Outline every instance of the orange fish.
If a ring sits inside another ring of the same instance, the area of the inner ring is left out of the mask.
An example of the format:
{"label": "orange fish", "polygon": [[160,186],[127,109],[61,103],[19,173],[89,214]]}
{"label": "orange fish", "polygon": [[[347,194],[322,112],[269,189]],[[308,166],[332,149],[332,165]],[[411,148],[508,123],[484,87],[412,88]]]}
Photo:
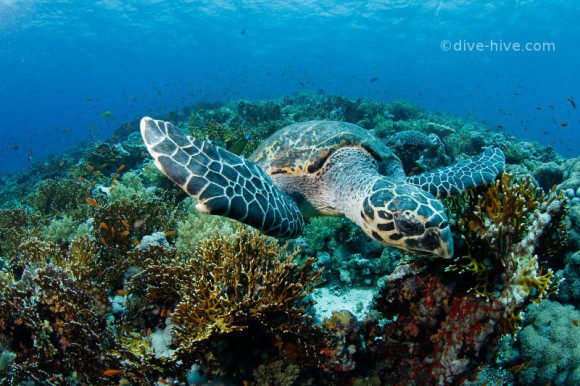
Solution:
{"label": "orange fish", "polygon": [[117,172],[118,170],[119,172],[123,170],[125,168],[125,164],[121,165],[117,168]]}
{"label": "orange fish", "polygon": [[87,189],[93,185],[92,181],[91,183],[90,181],[88,184],[84,186],[84,189]]}
{"label": "orange fish", "polygon": [[172,383],[164,379],[160,379],[157,381],[163,384],[170,385],[172,384]]}
{"label": "orange fish", "polygon": [[572,321],[577,328],[580,324],[578,320],[576,319],[575,319]]}
{"label": "orange fish", "polygon": [[95,170],[94,173],[94,175],[98,175],[102,173],[101,172],[100,170]]}
{"label": "orange fish", "polygon": [[134,242],[136,245],[140,245],[141,244],[139,240],[137,239],[135,239]]}
{"label": "orange fish", "polygon": [[70,168],[69,171],[70,173],[74,173],[75,171],[75,169],[74,168]]}
{"label": "orange fish", "polygon": [[119,374],[123,371],[114,369],[108,369],[110,370],[105,370],[103,373],[103,375],[108,376],[114,376]]}
{"label": "orange fish", "polygon": [[89,197],[87,197],[86,200],[89,204],[95,207],[98,207],[99,205],[93,198]]}
{"label": "orange fish", "polygon": [[102,222],[101,224],[100,222],[100,226],[105,229],[108,229],[108,227],[106,223]]}
{"label": "orange fish", "polygon": [[127,295],[127,292],[121,289],[120,289],[116,292],[120,295],[124,295],[123,296]]}
{"label": "orange fish", "polygon": [[567,122],[562,122],[561,125],[562,127],[566,127],[568,125]]}
{"label": "orange fish", "polygon": [[107,244],[105,239],[103,238],[101,238],[102,245],[103,244],[107,246],[109,245]]}
{"label": "orange fish", "polygon": [[87,168],[88,171],[90,172],[94,170],[94,167],[92,165],[88,165]]}
{"label": "orange fish", "polygon": [[150,338],[151,332],[151,328],[148,328],[147,331],[147,336],[149,340]]}
{"label": "orange fish", "polygon": [[113,180],[115,180],[119,178],[120,176],[120,174],[116,174],[113,178]]}
{"label": "orange fish", "polygon": [[175,234],[175,231],[171,230],[173,231],[170,231],[166,232],[166,236],[171,236]]}
{"label": "orange fish", "polygon": [[81,183],[85,182],[85,178],[81,177],[78,177],[76,180],[76,181]]}
{"label": "orange fish", "polygon": [[121,233],[121,234],[125,236],[129,235],[130,233],[130,231],[128,230],[126,230]]}
{"label": "orange fish", "polygon": [[116,181],[113,180],[111,184],[114,186],[117,186],[118,185]]}
{"label": "orange fish", "polygon": [[121,219],[122,224],[127,227],[129,227],[129,225],[125,219]]}

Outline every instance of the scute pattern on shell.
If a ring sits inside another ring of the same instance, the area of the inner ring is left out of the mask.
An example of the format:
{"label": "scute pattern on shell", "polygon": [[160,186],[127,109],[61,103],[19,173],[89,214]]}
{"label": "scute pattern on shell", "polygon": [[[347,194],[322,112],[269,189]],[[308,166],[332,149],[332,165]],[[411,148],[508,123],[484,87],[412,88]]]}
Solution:
{"label": "scute pattern on shell", "polygon": [[313,173],[319,170],[329,156],[338,149],[344,147],[359,147],[369,152],[378,162],[388,166],[387,170],[402,171],[401,162],[388,147],[366,130],[356,125],[344,122],[328,121],[308,121],[287,126],[275,133],[261,144],[252,155],[250,159],[269,174],[283,173],[288,174],[296,174]]}

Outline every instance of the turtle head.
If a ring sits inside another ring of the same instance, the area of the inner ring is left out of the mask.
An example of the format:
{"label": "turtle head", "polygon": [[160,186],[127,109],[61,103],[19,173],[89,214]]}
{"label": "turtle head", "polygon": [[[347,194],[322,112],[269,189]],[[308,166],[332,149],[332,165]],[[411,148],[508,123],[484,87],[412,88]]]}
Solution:
{"label": "turtle head", "polygon": [[453,254],[453,239],[448,223],[448,219],[441,202],[429,193],[411,184],[397,184],[381,177],[373,186],[369,194],[364,200],[360,214],[362,218],[362,226],[366,233],[382,244],[425,255],[433,255],[449,259]]}

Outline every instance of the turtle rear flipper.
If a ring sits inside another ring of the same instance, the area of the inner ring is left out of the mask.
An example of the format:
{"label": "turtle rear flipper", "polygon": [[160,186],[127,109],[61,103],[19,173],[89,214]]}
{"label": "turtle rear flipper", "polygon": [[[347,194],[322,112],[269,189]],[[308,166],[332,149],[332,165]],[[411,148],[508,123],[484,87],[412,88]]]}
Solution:
{"label": "turtle rear flipper", "polygon": [[266,173],[253,163],[209,143],[185,136],[170,123],[146,117],[141,120],[140,129],[146,147],[155,160],[155,165],[167,176],[198,201],[196,209],[202,212],[229,217],[259,229],[263,233],[271,236],[289,238],[299,236],[304,225],[303,217],[294,200],[277,188]]}
{"label": "turtle rear flipper", "polygon": [[502,151],[498,148],[488,148],[482,154],[448,167],[406,178],[408,182],[417,186],[427,191],[438,198],[442,198],[457,195],[469,189],[491,182],[504,170],[505,164],[505,157]]}

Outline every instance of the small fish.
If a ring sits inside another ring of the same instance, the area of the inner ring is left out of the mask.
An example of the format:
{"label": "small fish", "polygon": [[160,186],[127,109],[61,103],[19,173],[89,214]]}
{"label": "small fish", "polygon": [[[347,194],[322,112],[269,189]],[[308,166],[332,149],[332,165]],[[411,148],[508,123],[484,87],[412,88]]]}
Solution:
{"label": "small fish", "polygon": [[171,230],[173,231],[170,231],[166,232],[166,236],[171,236],[175,234],[175,231]]}
{"label": "small fish", "polygon": [[96,207],[100,206],[99,205],[93,198],[89,197],[86,198],[87,203],[88,203],[93,206]]}
{"label": "small fish", "polygon": [[552,104],[548,104],[548,106],[550,109],[554,109],[554,105]]}
{"label": "small fish", "polygon": [[542,109],[541,106],[537,106],[536,109],[537,111],[538,109],[538,111]]}
{"label": "small fish", "polygon": [[109,110],[107,110],[100,115],[103,117],[110,117],[112,114],[113,113]]}
{"label": "small fish", "polygon": [[114,174],[113,180],[117,180],[120,176],[120,174],[116,174],[115,176]]}
{"label": "small fish", "polygon": [[66,161],[65,163],[64,161],[59,164],[60,167],[64,167],[66,165]]}
{"label": "small fish", "polygon": [[94,170],[94,167],[91,165],[87,165],[87,170],[90,172]]}
{"label": "small fish", "polygon": [[18,145],[13,145],[12,144],[11,149],[16,151],[17,149],[18,151],[19,147]]}
{"label": "small fish", "polygon": [[102,163],[104,164],[101,164],[100,168],[103,169],[107,167],[109,165],[106,163]]}
{"label": "small fish", "polygon": [[576,108],[576,104],[573,97],[571,96],[568,98],[567,99],[570,103],[575,110]]}
{"label": "small fish", "polygon": [[87,189],[93,185],[93,182],[89,182],[88,184],[84,186],[84,189]]}
{"label": "small fish", "polygon": [[119,374],[123,371],[115,369],[114,369],[108,369],[110,370],[105,370],[103,373],[103,375],[108,376],[114,376]]}
{"label": "small fish", "polygon": [[121,219],[122,224],[128,228],[129,226],[128,222],[124,219]]}
{"label": "small fish", "polygon": [[165,309],[162,309],[160,315],[160,317],[163,317],[165,313]]}
{"label": "small fish", "polygon": [[371,77],[369,81],[371,82],[369,83],[373,83],[376,82],[379,78],[376,76],[372,76],[374,77]]}
{"label": "small fish", "polygon": [[102,222],[101,224],[100,222],[100,226],[103,228],[108,230],[108,227],[106,223]]}
{"label": "small fish", "polygon": [[152,169],[148,164],[145,168],[146,170],[151,171]]}
{"label": "small fish", "polygon": [[562,122],[561,125],[563,127],[565,127],[569,124],[566,122]]}
{"label": "small fish", "polygon": [[247,32],[245,28],[244,28],[240,30],[240,35],[246,35]]}
{"label": "small fish", "polygon": [[151,328],[148,328],[147,331],[147,338],[150,339],[151,332]]}
{"label": "small fish", "polygon": [[76,180],[77,182],[84,183],[86,181],[84,177],[78,177]]}
{"label": "small fish", "polygon": [[124,169],[126,165],[124,164],[122,165],[121,165],[117,168],[117,172],[118,170],[119,172],[123,170]]}
{"label": "small fish", "polygon": [[575,320],[572,320],[573,323],[577,328],[580,324],[580,323],[577,319],[573,319]]}
{"label": "small fish", "polygon": [[136,245],[140,245],[141,244],[139,240],[137,239],[135,239],[134,242]]}
{"label": "small fish", "polygon": [[109,246],[108,245],[105,239],[103,238],[101,238],[102,245],[103,243],[105,246]]}
{"label": "small fish", "polygon": [[92,173],[94,173],[94,175],[100,175],[101,173],[101,171],[100,170],[96,170]]}
{"label": "small fish", "polygon": [[75,169],[74,168],[70,168],[69,171],[70,173],[74,173],[75,171]]}
{"label": "small fish", "polygon": [[170,385],[173,383],[165,379],[160,379],[157,381],[163,384]]}
{"label": "small fish", "polygon": [[118,185],[116,181],[113,180],[111,183],[113,186],[117,186]]}
{"label": "small fish", "polygon": [[123,296],[127,295],[127,292],[121,289],[117,290],[117,292],[118,294]]}
{"label": "small fish", "polygon": [[126,236],[130,234],[130,231],[128,230],[126,230],[120,233],[125,236]]}
{"label": "small fish", "polygon": [[500,129],[503,129],[505,127],[503,125],[499,124],[496,126]]}
{"label": "small fish", "polygon": [[136,229],[140,228],[143,225],[144,221],[145,220],[136,220],[133,225],[133,228]]}

